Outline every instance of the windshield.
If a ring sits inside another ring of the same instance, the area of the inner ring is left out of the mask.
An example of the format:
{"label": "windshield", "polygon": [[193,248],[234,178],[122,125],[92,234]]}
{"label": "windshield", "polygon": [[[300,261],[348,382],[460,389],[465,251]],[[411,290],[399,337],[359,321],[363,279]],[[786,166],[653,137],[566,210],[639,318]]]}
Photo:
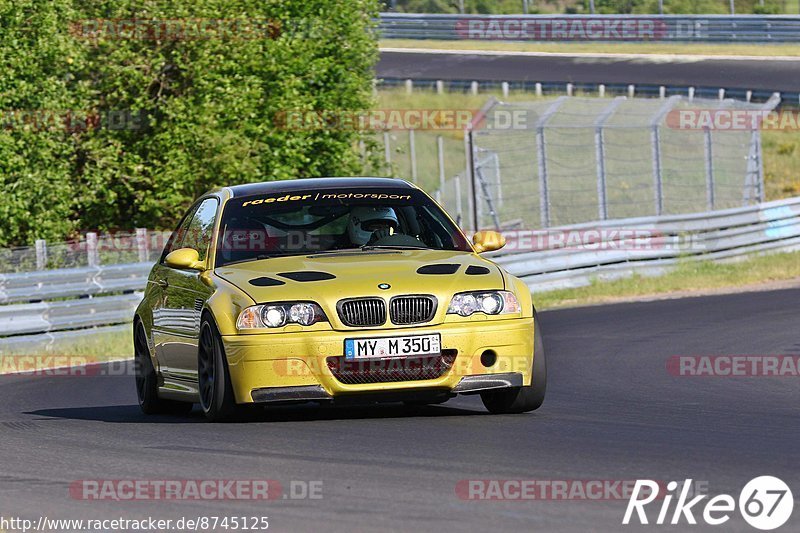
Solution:
{"label": "windshield", "polygon": [[283,193],[263,194],[231,199],[225,206],[220,227],[216,260],[217,267],[237,262],[291,255],[300,255],[368,250],[381,248],[398,249],[423,249],[472,251],[463,234],[444,213],[440,207],[421,191],[402,188],[344,189],[294,191]]}

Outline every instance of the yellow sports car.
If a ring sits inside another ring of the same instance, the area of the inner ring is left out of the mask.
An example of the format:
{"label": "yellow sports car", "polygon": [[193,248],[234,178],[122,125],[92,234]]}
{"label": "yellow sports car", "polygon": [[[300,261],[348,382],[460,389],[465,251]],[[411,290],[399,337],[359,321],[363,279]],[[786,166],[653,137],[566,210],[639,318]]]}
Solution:
{"label": "yellow sports car", "polygon": [[211,191],[195,202],[172,235],[151,274],[133,323],[137,393],[144,413],[187,412],[198,402],[210,421],[233,419],[246,404],[280,404],[290,402],[400,401],[415,404],[441,403],[458,394],[480,394],[484,404],[492,413],[519,413],[536,409],[543,403],[546,385],[546,367],[542,341],[529,290],[524,283],[479,254],[503,247],[503,236],[491,231],[476,232],[471,242],[429,195],[403,180],[380,178],[320,178],[241,185]]}

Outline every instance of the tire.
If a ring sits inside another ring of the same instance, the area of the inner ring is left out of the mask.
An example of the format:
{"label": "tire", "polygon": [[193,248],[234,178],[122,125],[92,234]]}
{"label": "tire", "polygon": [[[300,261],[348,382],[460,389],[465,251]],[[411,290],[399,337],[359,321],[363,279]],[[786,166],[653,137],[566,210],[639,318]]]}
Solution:
{"label": "tire", "polygon": [[486,408],[493,414],[509,414],[529,412],[538,409],[543,403],[545,397],[547,380],[546,359],[538,318],[534,314],[534,353],[531,385],[527,386],[483,392],[481,398]]}
{"label": "tire", "polygon": [[205,315],[201,324],[198,355],[198,388],[201,400],[200,405],[207,419],[212,422],[224,422],[236,420],[241,412],[236,403],[223,345],[217,328],[211,316]]}
{"label": "tire", "polygon": [[143,324],[138,320],[134,327],[134,357],[135,375],[138,403],[143,413],[148,415],[157,414],[188,414],[193,408],[193,403],[161,399],[158,395],[158,378],[152,362],[149,346]]}

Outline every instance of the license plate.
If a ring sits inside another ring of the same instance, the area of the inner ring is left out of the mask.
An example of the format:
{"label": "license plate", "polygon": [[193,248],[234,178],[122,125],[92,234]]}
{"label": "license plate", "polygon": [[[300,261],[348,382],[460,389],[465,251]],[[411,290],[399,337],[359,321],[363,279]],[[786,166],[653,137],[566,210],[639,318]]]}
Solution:
{"label": "license plate", "polygon": [[345,339],[345,356],[346,360],[415,356],[422,355],[437,355],[441,353],[440,333],[423,335],[374,338]]}

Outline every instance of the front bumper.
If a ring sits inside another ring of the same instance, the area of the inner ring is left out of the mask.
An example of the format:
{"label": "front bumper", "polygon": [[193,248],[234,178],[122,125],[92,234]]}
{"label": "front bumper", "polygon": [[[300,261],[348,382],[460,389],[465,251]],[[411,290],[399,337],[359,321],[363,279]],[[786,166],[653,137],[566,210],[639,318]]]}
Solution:
{"label": "front bumper", "polygon": [[[307,331],[227,336],[222,337],[237,403],[324,400],[363,394],[414,391],[453,393],[468,393],[503,386],[530,385],[533,354],[533,318],[455,322],[423,327],[341,331]],[[341,382],[328,366],[328,357],[343,357],[345,339],[425,334],[441,333],[443,352],[455,353],[455,360],[441,375],[432,379],[348,384]],[[480,356],[490,350],[496,357],[493,363],[486,367]],[[472,376],[494,376],[493,380],[479,379]]]}

